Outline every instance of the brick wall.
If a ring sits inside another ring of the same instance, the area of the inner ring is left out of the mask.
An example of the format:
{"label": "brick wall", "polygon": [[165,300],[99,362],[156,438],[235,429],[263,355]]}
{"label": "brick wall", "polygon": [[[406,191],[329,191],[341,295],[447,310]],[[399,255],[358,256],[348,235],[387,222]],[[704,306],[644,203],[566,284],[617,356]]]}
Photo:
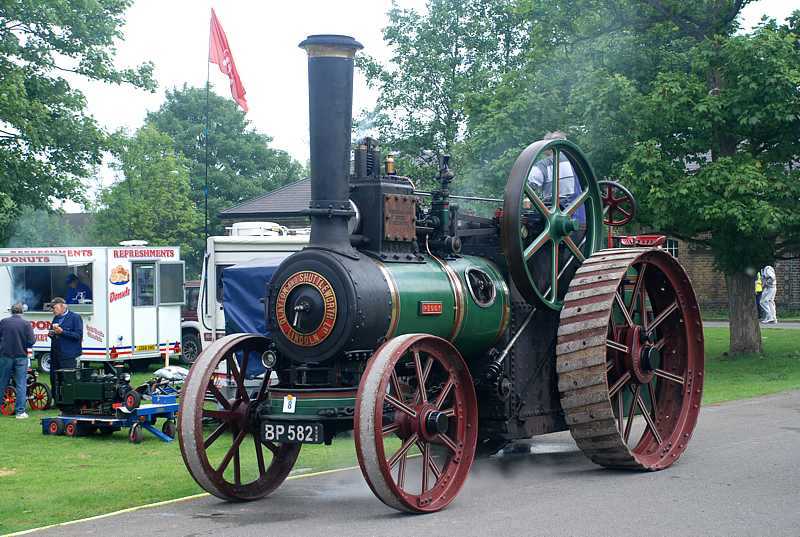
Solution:
{"label": "brick wall", "polygon": [[778,284],[776,300],[776,305],[785,309],[800,310],[800,258],[794,258],[794,259],[776,262],[776,271],[778,279]]}
{"label": "brick wall", "polygon": [[[683,241],[678,241],[678,259],[687,271],[691,279],[702,308],[727,309],[727,291],[724,275],[715,269],[713,256],[708,248],[700,245],[690,244]],[[800,257],[790,260],[778,261],[775,266],[778,282],[778,289],[776,297],[776,305],[780,309],[800,310]]]}

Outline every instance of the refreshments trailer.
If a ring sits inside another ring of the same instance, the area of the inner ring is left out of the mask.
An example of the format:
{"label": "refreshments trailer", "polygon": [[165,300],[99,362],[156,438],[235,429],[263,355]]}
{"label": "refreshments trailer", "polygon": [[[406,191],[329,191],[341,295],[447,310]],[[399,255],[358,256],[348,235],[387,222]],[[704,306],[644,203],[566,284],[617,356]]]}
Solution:
{"label": "refreshments trailer", "polygon": [[74,273],[92,292],[77,295],[79,303],[69,304],[71,310],[81,315],[84,325],[82,358],[94,361],[149,360],[180,352],[180,310],[184,300],[184,262],[180,260],[180,249],[175,247],[121,246],[117,247],[82,247],[10,248],[0,249],[0,312],[8,312],[12,303],[21,302],[27,305],[26,317],[33,326],[36,339],[33,352],[43,370],[49,370],[50,340],[47,335],[53,315],[49,305],[56,296],[67,297],[67,276]]}

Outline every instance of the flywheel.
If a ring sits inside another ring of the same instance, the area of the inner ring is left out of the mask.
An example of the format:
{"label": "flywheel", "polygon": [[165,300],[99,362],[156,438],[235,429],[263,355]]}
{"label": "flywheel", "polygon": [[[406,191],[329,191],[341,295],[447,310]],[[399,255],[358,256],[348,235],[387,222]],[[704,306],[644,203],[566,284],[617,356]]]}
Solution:
{"label": "flywheel", "polygon": [[505,188],[501,236],[503,250],[511,277],[518,290],[529,303],[542,305],[553,310],[561,309],[568,284],[579,265],[597,249],[602,225],[602,202],[595,175],[587,159],[576,145],[566,140],[557,139],[538,141],[530,145],[519,155],[512,168]]}
{"label": "flywheel", "polygon": [[556,347],[558,386],[566,421],[577,444],[592,461],[605,467],[658,470],[671,466],[685,451],[697,421],[702,395],[704,364],[703,332],[698,304],[687,274],[674,257],[661,249],[602,249],[587,259],[574,276],[564,300]]}

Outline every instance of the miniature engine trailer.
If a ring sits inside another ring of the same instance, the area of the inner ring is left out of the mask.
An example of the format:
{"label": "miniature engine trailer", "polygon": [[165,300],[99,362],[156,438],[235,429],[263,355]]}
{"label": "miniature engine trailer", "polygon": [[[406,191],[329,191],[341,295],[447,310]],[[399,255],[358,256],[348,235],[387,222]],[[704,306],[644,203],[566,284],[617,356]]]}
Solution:
{"label": "miniature engine trailer", "polygon": [[[102,435],[108,435],[127,427],[129,442],[137,444],[142,442],[144,429],[148,431],[163,442],[171,442],[175,436],[176,428],[176,418],[179,407],[176,395],[158,395],[153,397],[152,402],[143,404],[132,410],[121,407],[112,415],[74,414],[64,414],[57,416],[42,418],[41,423],[43,435],[86,436],[92,435],[98,432]],[[162,419],[161,431],[156,427],[158,418]]]}
{"label": "miniature engine trailer", "polygon": [[[139,365],[168,354],[180,353],[181,319],[180,307],[184,302],[184,262],[180,260],[179,247],[120,246],[116,247],[56,247],[8,248],[0,249],[0,312],[8,312],[12,303],[21,302],[27,306],[25,317],[33,326],[36,339],[33,352],[43,371],[49,371],[50,340],[48,334],[52,318],[51,300],[58,296],[68,299],[70,310],[81,315],[84,327],[82,356],[93,361],[137,361]],[[78,287],[70,293],[66,279],[74,274],[79,280]]]}

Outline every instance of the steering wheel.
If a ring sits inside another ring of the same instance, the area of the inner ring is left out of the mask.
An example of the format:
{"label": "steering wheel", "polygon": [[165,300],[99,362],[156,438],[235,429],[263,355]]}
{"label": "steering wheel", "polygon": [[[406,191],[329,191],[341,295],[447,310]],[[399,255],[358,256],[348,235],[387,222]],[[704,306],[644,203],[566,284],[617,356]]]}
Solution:
{"label": "steering wheel", "polygon": [[560,310],[570,281],[581,263],[598,248],[598,240],[602,226],[602,201],[595,176],[586,158],[576,145],[566,140],[540,140],[528,146],[518,157],[510,173],[505,190],[501,234],[503,250],[511,277],[517,289],[528,302],[540,304],[554,310]]}
{"label": "steering wheel", "polygon": [[638,211],[638,207],[635,199],[632,193],[625,187],[621,184],[614,181],[603,180],[598,182],[602,198],[603,208],[603,223],[608,226],[616,227],[625,225],[632,221]]}

